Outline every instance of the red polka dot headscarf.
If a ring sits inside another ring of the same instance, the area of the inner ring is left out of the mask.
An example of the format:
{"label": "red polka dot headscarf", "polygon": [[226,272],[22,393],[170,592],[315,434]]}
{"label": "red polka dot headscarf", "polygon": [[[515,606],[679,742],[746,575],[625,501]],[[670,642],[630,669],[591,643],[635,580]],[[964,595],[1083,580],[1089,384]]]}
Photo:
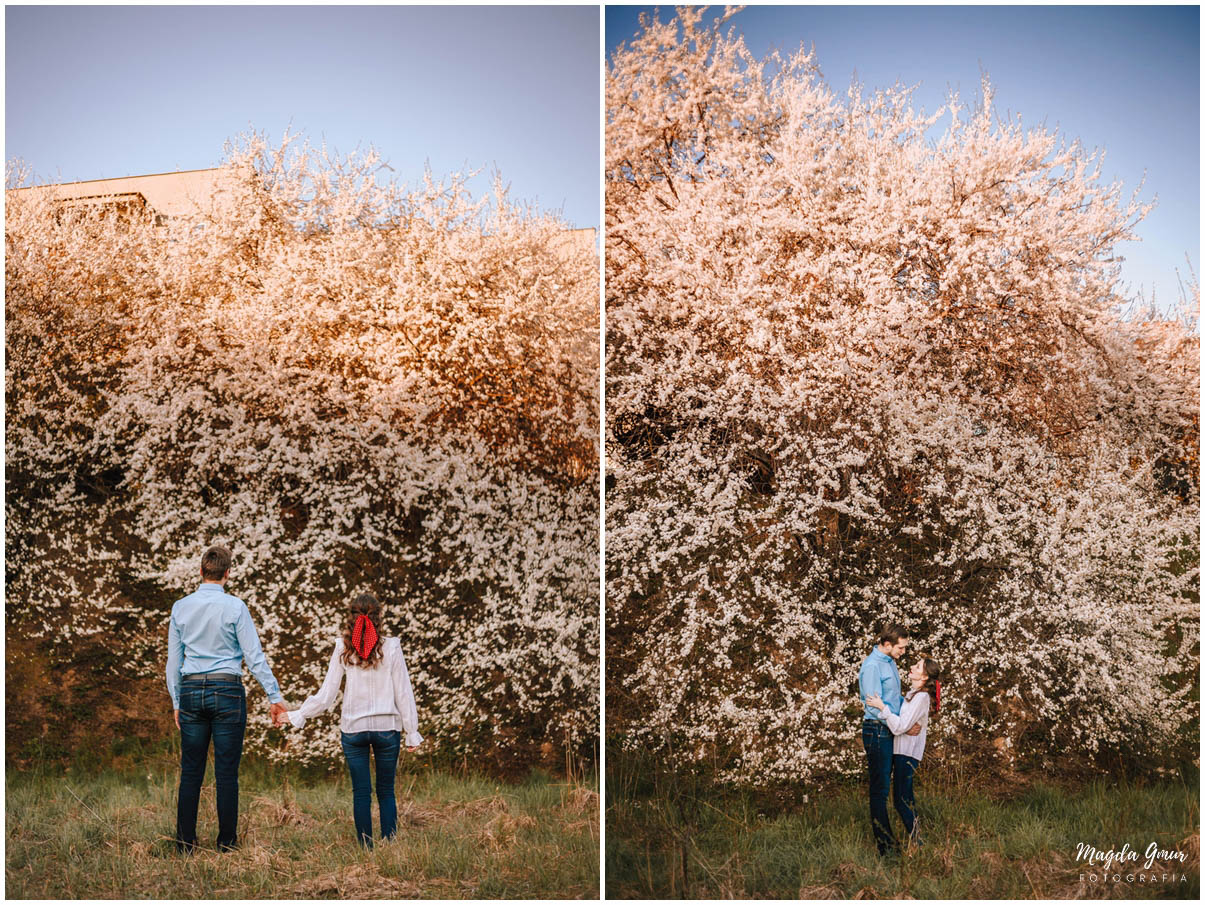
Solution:
{"label": "red polka dot headscarf", "polygon": [[352,645],[357,654],[363,659],[367,660],[378,640],[377,630],[370,617],[362,613],[357,616],[354,623],[351,636]]}

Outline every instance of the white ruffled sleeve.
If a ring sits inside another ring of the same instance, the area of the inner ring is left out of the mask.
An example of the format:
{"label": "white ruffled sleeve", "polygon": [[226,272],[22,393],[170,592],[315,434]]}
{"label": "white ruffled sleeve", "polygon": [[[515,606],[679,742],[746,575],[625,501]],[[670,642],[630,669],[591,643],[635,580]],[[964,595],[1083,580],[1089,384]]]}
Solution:
{"label": "white ruffled sleeve", "polygon": [[343,677],[344,669],[340,655],[342,650],[342,639],[337,639],[326,677],[318,692],[306,699],[298,709],[286,713],[294,727],[301,728],[306,720],[328,710],[335,702]]}
{"label": "white ruffled sleeve", "polygon": [[417,729],[417,710],[409,675],[399,640],[395,658],[392,665],[392,677],[396,706],[400,715],[405,737],[405,744],[409,747],[420,745],[423,740]]}

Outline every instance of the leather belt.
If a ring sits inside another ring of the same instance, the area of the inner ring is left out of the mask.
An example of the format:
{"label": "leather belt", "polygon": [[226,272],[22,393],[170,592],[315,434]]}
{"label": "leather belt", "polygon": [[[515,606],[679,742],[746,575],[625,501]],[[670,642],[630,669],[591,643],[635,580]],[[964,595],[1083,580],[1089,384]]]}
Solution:
{"label": "leather belt", "polygon": [[208,674],[186,674],[182,676],[182,681],[228,682],[232,683],[237,682],[241,683],[242,677],[238,675],[223,673],[212,673]]}

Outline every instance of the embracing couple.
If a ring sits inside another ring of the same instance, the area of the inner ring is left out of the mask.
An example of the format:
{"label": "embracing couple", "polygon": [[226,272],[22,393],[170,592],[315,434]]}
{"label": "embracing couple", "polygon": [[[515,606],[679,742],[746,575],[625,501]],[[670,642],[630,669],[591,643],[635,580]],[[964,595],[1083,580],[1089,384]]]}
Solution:
{"label": "embracing couple", "polygon": [[936,713],[940,705],[940,668],[933,659],[918,657],[909,669],[910,690],[902,695],[900,677],[896,663],[906,652],[909,642],[906,629],[900,624],[887,624],[880,633],[878,643],[862,663],[858,680],[860,697],[863,703],[862,740],[869,772],[869,797],[871,824],[879,855],[897,854],[900,847],[891,830],[887,801],[889,789],[910,841],[915,845],[921,844],[917,826],[913,788],[913,775],[923,756],[930,713]]}
{"label": "embracing couple", "polygon": [[171,610],[166,678],[181,738],[181,773],[178,796],[176,846],[183,854],[195,850],[197,813],[210,740],[213,744],[218,825],[217,848],[222,851],[237,849],[238,773],[247,718],[246,694],[242,683],[243,660],[267,693],[273,725],[303,727],[305,720],[331,708],[346,674],[341,720],[341,741],[352,783],[354,824],[358,841],[364,848],[372,848],[370,750],[375,762],[382,839],[394,836],[396,827],[395,773],[404,729],[406,746],[411,752],[422,742],[411,684],[399,639],[380,635],[381,606],[373,594],[360,594],[349,604],[340,636],[335,638],[327,675],[320,689],[295,710],[288,710],[262,649],[246,603],[225,591],[232,557],[227,547],[215,546],[204,552],[200,568],[201,584],[195,592],[175,602]]}

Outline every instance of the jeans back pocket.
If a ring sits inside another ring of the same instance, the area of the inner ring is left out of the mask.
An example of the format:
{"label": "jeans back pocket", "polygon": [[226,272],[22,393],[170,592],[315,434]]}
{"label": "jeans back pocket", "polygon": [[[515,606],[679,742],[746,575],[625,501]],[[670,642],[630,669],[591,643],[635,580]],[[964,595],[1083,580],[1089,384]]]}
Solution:
{"label": "jeans back pocket", "polygon": [[401,738],[401,734],[399,730],[384,730],[375,733],[376,737],[375,742],[384,749],[387,750],[394,748],[400,748]]}
{"label": "jeans back pocket", "polygon": [[246,719],[246,705],[245,692],[240,688],[223,688],[219,687],[213,690],[214,700],[214,719],[225,722],[238,722]]}
{"label": "jeans back pocket", "polygon": [[179,709],[182,714],[190,714],[195,715],[200,713],[204,707],[203,697],[200,689],[185,682],[181,688],[179,695]]}

